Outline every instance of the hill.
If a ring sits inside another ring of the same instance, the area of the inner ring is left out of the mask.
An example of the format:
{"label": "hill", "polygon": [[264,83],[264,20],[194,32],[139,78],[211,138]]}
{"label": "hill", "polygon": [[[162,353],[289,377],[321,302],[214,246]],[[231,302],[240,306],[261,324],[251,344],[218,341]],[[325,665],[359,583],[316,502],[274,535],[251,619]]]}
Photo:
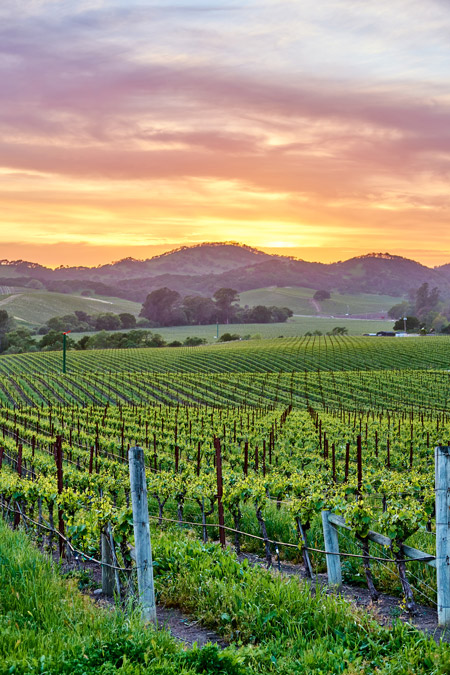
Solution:
{"label": "hill", "polygon": [[[193,275],[217,274],[243,266],[248,266],[273,258],[270,255],[251,247],[232,243],[206,243],[194,246],[184,246],[143,261],[127,258],[114,263],[97,268],[97,273],[103,277],[117,278],[121,276],[125,279],[145,274],[147,276],[156,276],[164,274]],[[65,270],[56,270],[59,274],[64,275]]]}
{"label": "hill", "polygon": [[374,319],[381,319],[387,316],[388,309],[395,304],[401,302],[401,297],[395,298],[388,295],[364,294],[344,294],[332,291],[330,299],[321,301],[313,300],[314,288],[294,287],[271,287],[252,290],[240,293],[240,305],[252,307],[262,303],[271,306],[287,306],[297,315],[303,315],[335,317],[348,317]]}
{"label": "hill", "polygon": [[19,325],[40,326],[53,317],[72,313],[77,310],[81,310],[91,314],[97,314],[105,312],[111,312],[115,313],[128,312],[138,316],[141,305],[133,302],[112,297],[103,297],[99,298],[93,297],[84,297],[77,295],[71,295],[41,291],[27,290],[7,295],[0,295],[0,309],[6,310],[10,316],[14,317]]}
{"label": "hill", "polygon": [[437,273],[442,277],[444,277],[450,281],[450,263],[440,266],[434,268]]}
{"label": "hill", "polygon": [[412,260],[388,254],[371,254],[357,257],[332,265],[336,288],[343,292],[385,293],[391,295],[395,288],[398,295],[407,294],[409,290],[417,288],[426,282],[432,287],[437,286],[448,295],[450,291],[450,277],[437,270],[429,268]]}
{"label": "hill", "polygon": [[81,267],[61,267],[54,270],[32,263],[21,261],[0,261],[0,279],[3,286],[41,286],[52,292],[75,293],[88,289],[97,295],[123,298],[141,303],[150,291],[165,286],[184,294],[212,295],[219,287],[232,287],[240,292],[276,286],[285,288],[289,286],[336,291],[346,294],[380,294],[394,297],[405,296],[425,282],[440,289],[443,297],[450,299],[450,264],[432,269],[412,260],[384,253],[373,253],[330,264],[308,262],[291,258],[271,255],[250,247],[233,243],[207,243],[195,246],[184,247],[147,260],[126,259],[93,268]]}

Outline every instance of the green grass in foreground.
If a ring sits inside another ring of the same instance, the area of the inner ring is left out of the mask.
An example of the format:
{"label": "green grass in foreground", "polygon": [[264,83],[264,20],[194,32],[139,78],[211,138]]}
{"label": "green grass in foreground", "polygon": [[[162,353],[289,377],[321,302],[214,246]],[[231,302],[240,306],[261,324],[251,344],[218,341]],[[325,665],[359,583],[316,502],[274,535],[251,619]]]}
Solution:
{"label": "green grass in foreground", "polygon": [[262,569],[239,563],[233,554],[213,544],[204,545],[179,531],[153,533],[156,586],[159,597],[168,604],[180,606],[235,643],[221,653],[212,646],[185,652],[165,633],[143,628],[135,613],[128,617],[118,610],[110,612],[96,608],[70,585],[60,580],[48,561],[28,542],[24,533],[13,533],[0,521],[0,550],[1,572],[0,597],[0,673],[28,674],[107,675],[114,673],[125,675],[190,675],[196,673],[237,675],[275,673],[282,675],[302,674],[321,675],[333,673],[395,675],[431,675],[450,672],[449,645],[438,645],[409,626],[398,623],[391,629],[381,627],[371,618],[353,610],[343,599],[319,593],[312,597],[308,587],[294,578],[282,579]]}
{"label": "green grass in foreground", "polygon": [[[99,609],[76,589],[74,581],[63,581],[47,559],[34,549],[23,532],[13,532],[0,520],[0,675],[109,675],[113,673],[119,675],[193,675],[199,673],[228,673],[232,675],[243,675],[235,652],[231,648],[222,652],[211,646],[186,652],[166,631],[156,631],[144,627],[136,612],[126,615],[118,609],[112,611]],[[211,664],[205,669],[204,663]]]}

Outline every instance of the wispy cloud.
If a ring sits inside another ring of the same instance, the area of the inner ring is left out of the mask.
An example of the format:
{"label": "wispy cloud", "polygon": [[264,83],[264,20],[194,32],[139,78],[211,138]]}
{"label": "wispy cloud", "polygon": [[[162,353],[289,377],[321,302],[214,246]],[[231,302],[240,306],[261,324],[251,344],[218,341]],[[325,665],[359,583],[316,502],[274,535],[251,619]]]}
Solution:
{"label": "wispy cloud", "polygon": [[[4,104],[0,110],[0,205],[8,214],[5,229],[28,218],[24,231],[32,239],[44,226],[53,202],[55,223],[68,222],[68,236],[93,243],[110,223],[118,243],[124,244],[120,228],[126,221],[130,244],[142,237],[150,218],[186,242],[207,231],[208,218],[218,238],[227,239],[235,229],[250,243],[261,244],[271,226],[283,230],[283,241],[315,240],[332,248],[334,239],[354,238],[358,227],[363,249],[370,237],[390,238],[394,246],[408,232],[418,240],[425,236],[450,250],[446,229],[450,199],[448,188],[450,161],[449,13],[447,3],[406,0],[366,2],[327,0],[320,3],[300,3],[287,0],[185,3],[26,1],[21,13],[13,0],[3,0],[0,11],[0,82]],[[57,227],[48,229],[48,241],[55,241]],[[120,204],[111,196],[119,187],[123,198]]]}

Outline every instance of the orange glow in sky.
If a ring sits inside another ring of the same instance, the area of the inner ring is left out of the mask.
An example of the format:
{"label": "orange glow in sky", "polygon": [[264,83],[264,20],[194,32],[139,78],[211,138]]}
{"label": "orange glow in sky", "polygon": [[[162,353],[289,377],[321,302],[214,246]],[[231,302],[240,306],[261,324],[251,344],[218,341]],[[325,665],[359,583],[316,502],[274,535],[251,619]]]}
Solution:
{"label": "orange glow in sky", "polygon": [[293,0],[230,0],[220,3],[202,0],[191,3],[138,0],[81,0],[73,4],[54,0],[24,0],[18,13],[16,0],[2,0],[0,8],[0,79],[3,104],[0,110],[0,198],[1,258],[31,260],[48,265],[96,265],[127,257],[146,258],[177,247],[207,241],[237,241],[272,252],[326,263],[373,251],[404,255],[431,266],[450,261],[450,88],[448,76],[450,65],[450,11],[440,0],[380,0],[364,3],[343,0],[303,3]]}

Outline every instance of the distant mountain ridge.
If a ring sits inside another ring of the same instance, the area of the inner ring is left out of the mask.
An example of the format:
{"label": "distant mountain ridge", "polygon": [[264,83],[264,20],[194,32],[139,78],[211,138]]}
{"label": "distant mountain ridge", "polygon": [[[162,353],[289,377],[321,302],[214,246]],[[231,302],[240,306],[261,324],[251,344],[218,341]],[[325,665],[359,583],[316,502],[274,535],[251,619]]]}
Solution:
{"label": "distant mountain ridge", "polygon": [[54,270],[33,262],[0,260],[0,284],[7,286],[35,286],[40,284],[49,290],[64,292],[92,291],[98,294],[143,301],[148,293],[157,288],[168,286],[184,295],[193,294],[211,295],[219,288],[227,286],[241,291],[272,286],[299,286],[317,289],[335,290],[345,293],[370,293],[397,296],[405,295],[425,282],[440,289],[443,297],[450,299],[450,264],[429,268],[412,260],[387,253],[371,253],[330,264],[310,262],[285,256],[271,255],[252,247],[231,242],[223,243],[210,242],[193,246],[184,246],[146,260],[127,258],[109,264],[96,267],[60,267]]}

